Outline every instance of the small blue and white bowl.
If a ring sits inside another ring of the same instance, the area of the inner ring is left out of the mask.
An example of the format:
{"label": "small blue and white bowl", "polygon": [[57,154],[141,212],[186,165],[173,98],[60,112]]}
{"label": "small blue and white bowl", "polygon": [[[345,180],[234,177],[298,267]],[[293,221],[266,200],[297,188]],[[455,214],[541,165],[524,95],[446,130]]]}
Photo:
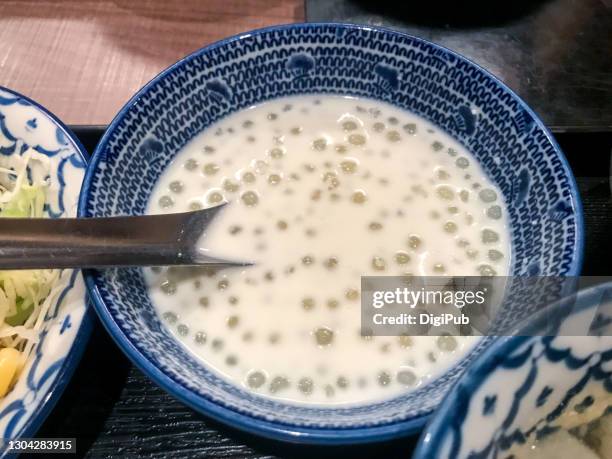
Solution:
{"label": "small blue and white bowl", "polygon": [[588,409],[604,413],[612,404],[612,282],[584,290],[544,310],[509,336],[500,339],[475,360],[441,404],[432,420],[422,434],[413,459],[509,458],[513,448],[531,444],[536,439],[542,439],[561,428],[570,426],[567,415],[584,418]]}
{"label": "small blue and white bowl", "polygon": [[[60,277],[65,286],[46,315],[40,340],[26,364],[13,390],[0,400],[0,438],[8,440],[33,436],[62,393],[79,360],[89,337],[93,321],[93,316],[86,297],[86,290],[80,271],[64,270]],[[85,149],[69,130],[54,116],[35,102],[11,90],[0,88],[0,160],[4,167],[10,167],[12,159],[24,153],[28,146],[48,157],[50,162],[48,203],[44,211],[51,218],[76,217],[78,198],[86,168]],[[0,455],[6,454],[7,450],[1,449]]]}
{"label": "small blue and white bowl", "polygon": [[[512,274],[574,275],[580,272],[583,230],[581,207],[576,186],[564,156],[541,121],[509,88],[484,70],[455,53],[420,39],[388,30],[353,25],[312,23],[273,27],[233,37],[197,51],[161,73],[134,96],[112,122],[96,150],[87,173],[79,207],[80,216],[143,215],[155,182],[180,149],[201,131],[228,114],[276,97],[299,94],[326,93],[366,97],[389,102],[425,117],[459,140],[476,156],[509,203],[512,234]],[[297,442],[337,444],[378,441],[419,430],[472,358],[468,358],[425,387],[391,400],[354,407],[318,407],[296,406],[256,395],[225,381],[207,368],[175,340],[156,315],[147,292],[141,269],[96,271],[86,272],[86,281],[101,320],[125,353],[154,381],[193,408],[237,428],[268,437]],[[483,349],[484,342],[472,354]]]}

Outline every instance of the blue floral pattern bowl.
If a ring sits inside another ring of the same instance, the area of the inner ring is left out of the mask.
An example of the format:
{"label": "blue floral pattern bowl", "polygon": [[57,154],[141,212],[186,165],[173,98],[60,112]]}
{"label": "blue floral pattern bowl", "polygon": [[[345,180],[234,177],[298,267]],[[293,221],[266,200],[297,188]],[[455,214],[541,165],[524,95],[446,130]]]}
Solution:
{"label": "blue floral pattern bowl", "polygon": [[[278,96],[313,93],[329,93],[366,97],[386,101],[423,116],[458,139],[479,159],[487,173],[502,191],[511,211],[514,274],[575,275],[580,269],[582,254],[582,224],[581,207],[575,183],[564,156],[540,120],[514,93],[487,72],[453,52],[417,38],[386,30],[352,25],[315,23],[273,27],[231,38],[199,50],[161,73],[134,96],[115,118],[97,148],[87,173],[79,207],[80,216],[106,216],[143,213],[157,178],[181,148],[203,129],[230,113]],[[299,442],[330,443],[367,442],[398,436],[421,428],[438,403],[469,362],[469,358],[423,388],[397,398],[363,406],[325,408],[290,405],[264,398],[232,385],[210,371],[173,339],[153,310],[140,269],[86,272],[86,281],[102,322],[127,355],[158,384],[197,410],[236,427],[268,437]]]}
{"label": "blue floral pattern bowl", "polygon": [[539,314],[515,332],[516,336],[501,338],[474,361],[440,406],[428,427],[423,431],[414,459],[510,458],[512,449],[549,435],[565,425],[563,415],[569,412],[574,416],[584,416],[587,409],[597,409],[599,414],[605,411],[612,399],[612,282],[580,291],[577,297],[571,296]]}
{"label": "blue floral pattern bowl", "polygon": [[[64,270],[61,275],[65,286],[46,316],[40,339],[15,386],[0,402],[0,439],[11,439],[32,437],[61,394],[78,362],[89,337],[93,321],[93,317],[87,301],[85,286],[80,271]],[[49,157],[50,165],[48,202],[45,211],[52,218],[76,216],[78,199],[86,165],[84,157],[85,149],[63,124],[44,108],[25,97],[5,88],[0,88],[0,159],[4,167],[10,167],[11,158],[23,154],[26,145]],[[1,449],[0,453],[5,454],[7,450]]]}

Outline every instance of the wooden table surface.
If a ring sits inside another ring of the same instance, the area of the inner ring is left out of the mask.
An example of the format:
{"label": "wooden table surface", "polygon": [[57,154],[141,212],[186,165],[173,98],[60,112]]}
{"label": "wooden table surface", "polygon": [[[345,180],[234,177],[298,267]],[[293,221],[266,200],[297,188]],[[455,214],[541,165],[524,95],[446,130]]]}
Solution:
{"label": "wooden table surface", "polygon": [[159,72],[182,57],[207,44],[228,36],[269,25],[304,21],[304,6],[301,0],[39,0],[1,0],[0,8],[0,85],[8,87],[34,99],[49,109],[67,124],[108,124],[120,108],[134,93]]}

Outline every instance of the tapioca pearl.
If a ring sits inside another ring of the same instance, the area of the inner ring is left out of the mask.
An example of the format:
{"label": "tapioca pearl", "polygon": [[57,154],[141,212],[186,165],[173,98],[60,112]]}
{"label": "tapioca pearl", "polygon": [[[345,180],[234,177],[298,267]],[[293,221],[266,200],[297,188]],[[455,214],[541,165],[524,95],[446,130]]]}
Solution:
{"label": "tapioca pearl", "polygon": [[377,118],[380,116],[381,112],[379,109],[374,108],[370,108],[369,107],[368,112],[372,117]]}
{"label": "tapioca pearl", "polygon": [[232,315],[227,318],[226,323],[228,327],[228,328],[232,329],[237,327],[240,321],[239,317],[236,315]]}
{"label": "tapioca pearl", "polygon": [[470,245],[470,243],[467,239],[463,238],[461,238],[457,240],[457,246],[461,248],[464,248]]}
{"label": "tapioca pearl", "polygon": [[350,301],[356,301],[358,298],[359,300],[359,292],[357,289],[353,288],[348,288],[345,292],[345,298]]}
{"label": "tapioca pearl", "polygon": [[460,168],[461,169],[467,169],[465,168],[469,167],[469,160],[465,157],[458,157],[455,162],[456,166]]}
{"label": "tapioca pearl", "polygon": [[229,288],[230,283],[228,279],[221,279],[217,284],[217,289],[220,290],[225,290]]}
{"label": "tapioca pearl", "polygon": [[460,200],[463,202],[467,203],[469,199],[470,193],[468,190],[460,190],[459,195]]}
{"label": "tapioca pearl", "polygon": [[222,187],[225,191],[230,192],[236,192],[240,189],[240,184],[230,179],[225,179],[222,183]]}
{"label": "tapioca pearl", "polygon": [[303,170],[309,173],[315,172],[316,171],[316,167],[315,165],[310,163],[307,163],[302,165]]}
{"label": "tapioca pearl", "polygon": [[177,327],[177,333],[181,336],[187,336],[189,332],[189,328],[187,325],[183,324],[179,324]]}
{"label": "tapioca pearl", "polygon": [[466,256],[470,259],[475,259],[478,257],[479,251],[471,248],[466,250]]}
{"label": "tapioca pearl", "polygon": [[274,147],[268,151],[269,156],[273,159],[279,159],[283,158],[284,155],[285,157],[285,152],[284,148],[278,147]]}
{"label": "tapioca pearl", "polygon": [[442,150],[444,147],[444,146],[441,142],[437,141],[434,141],[431,145],[431,147],[434,152],[438,152]]}
{"label": "tapioca pearl", "polygon": [[369,230],[374,231],[380,231],[383,227],[383,226],[380,222],[376,222],[370,222],[368,226]]}
{"label": "tapioca pearl", "polygon": [[190,158],[184,163],[183,167],[187,170],[190,171],[194,171],[198,166],[198,161],[192,158]]}
{"label": "tapioca pearl", "polygon": [[337,144],[339,145],[335,145],[334,148],[335,152],[339,154],[344,154],[348,151],[348,147],[347,146],[342,144]]}
{"label": "tapioca pearl", "polygon": [[440,217],[441,216],[439,212],[435,210],[431,210],[433,211],[430,211],[429,215],[432,220],[438,220]]}
{"label": "tapioca pearl", "polygon": [[489,265],[485,264],[478,266],[478,271],[481,276],[490,277],[495,276],[497,273],[493,267]]}
{"label": "tapioca pearl", "polygon": [[501,251],[494,249],[490,249],[487,254],[489,259],[490,260],[496,262],[500,260],[504,257],[503,253]]}
{"label": "tapioca pearl", "polygon": [[167,209],[173,207],[175,203],[173,198],[169,196],[165,195],[159,198],[158,202],[159,206],[163,209]]}
{"label": "tapioca pearl", "polygon": [[218,338],[214,338],[211,343],[212,348],[216,351],[220,351],[224,346],[224,342],[222,339]]}
{"label": "tapioca pearl", "polygon": [[256,181],[256,177],[254,173],[249,171],[246,171],[241,174],[241,181],[245,183],[246,184],[250,184],[255,182]]}
{"label": "tapioca pearl", "polygon": [[398,337],[398,342],[400,347],[405,348],[409,348],[413,346],[414,342],[412,337],[408,335],[404,334],[403,334]]}
{"label": "tapioca pearl", "polygon": [[399,251],[394,255],[394,259],[395,261],[398,265],[405,265],[409,263],[411,259],[410,255],[407,253],[403,251]]}
{"label": "tapioca pearl", "polygon": [[324,266],[329,270],[334,270],[338,266],[339,262],[338,258],[334,256],[332,256],[324,260]]}
{"label": "tapioca pearl", "polygon": [[386,354],[389,352],[390,348],[390,344],[388,343],[384,343],[380,345],[379,349],[382,354]]}
{"label": "tapioca pearl", "polygon": [[287,265],[289,266],[285,267],[284,272],[285,275],[290,275],[294,273],[296,268],[295,267],[294,265]]}
{"label": "tapioca pearl", "polygon": [[206,163],[203,168],[203,173],[208,176],[212,176],[218,173],[220,169],[220,168],[216,163],[210,162],[211,163]]}
{"label": "tapioca pearl", "polygon": [[348,388],[350,384],[348,378],[347,378],[343,376],[339,376],[336,380],[336,386],[341,389],[344,390]]}
{"label": "tapioca pearl", "polygon": [[383,258],[378,256],[374,256],[371,261],[371,267],[375,270],[380,271],[384,271],[386,268],[386,262]]}
{"label": "tapioca pearl", "polygon": [[375,122],[372,126],[372,127],[374,131],[379,133],[384,131],[386,127],[384,123],[380,122]]}
{"label": "tapioca pearl", "polygon": [[301,261],[304,266],[308,266],[312,265],[315,261],[315,260],[314,256],[310,255],[305,255],[307,256],[303,256]]}
{"label": "tapioca pearl", "polygon": [[449,201],[454,199],[455,197],[455,193],[452,188],[446,185],[440,185],[436,187],[436,193],[439,198]]}
{"label": "tapioca pearl", "polygon": [[243,227],[239,225],[231,225],[228,229],[229,234],[234,236],[237,235],[243,231]]}
{"label": "tapioca pearl", "polygon": [[351,201],[356,204],[362,204],[366,202],[367,200],[367,194],[362,190],[357,190],[352,193],[351,197]]}
{"label": "tapioca pearl", "polygon": [[437,356],[434,354],[436,353],[429,351],[431,352],[427,352],[426,356],[429,361],[433,363],[437,362]]}
{"label": "tapioca pearl", "polygon": [[262,160],[254,160],[251,165],[255,173],[262,175],[263,174],[267,171],[268,167],[268,163]]}
{"label": "tapioca pearl", "polygon": [[459,213],[459,208],[455,206],[451,206],[447,207],[448,214],[449,213],[455,215]]}
{"label": "tapioca pearl", "polygon": [[466,223],[468,226],[473,224],[474,222],[474,217],[470,213],[466,213],[465,218]]}
{"label": "tapioca pearl", "polygon": [[225,360],[225,364],[229,366],[235,366],[238,362],[238,358],[234,355],[228,355]]}
{"label": "tapioca pearl", "polygon": [[197,280],[193,281],[193,286],[195,290],[199,290],[201,287],[201,282],[200,280]]}
{"label": "tapioca pearl", "polygon": [[242,127],[246,129],[253,127],[254,123],[252,120],[246,120],[242,123]]}
{"label": "tapioca pearl", "polygon": [[389,185],[389,180],[387,178],[383,177],[381,178],[379,178],[378,181],[381,186],[385,186]]}
{"label": "tapioca pearl", "polygon": [[266,117],[269,121],[274,121],[278,119],[278,115],[275,113],[268,113]]}
{"label": "tapioca pearl", "polygon": [[447,150],[448,155],[452,157],[456,157],[458,153],[457,152],[455,149],[449,147]]}
{"label": "tapioca pearl", "polygon": [[401,136],[399,132],[395,130],[390,130],[386,132],[385,136],[388,141],[395,143],[400,141],[401,140]]}
{"label": "tapioca pearl", "polygon": [[316,138],[312,143],[312,148],[316,151],[322,151],[326,150],[327,146],[327,140],[324,138]]}
{"label": "tapioca pearl", "polygon": [[502,215],[502,210],[500,206],[496,205],[489,207],[486,212],[487,217],[492,218],[490,219],[496,220],[500,219]]}
{"label": "tapioca pearl", "polygon": [[210,204],[216,204],[220,203],[224,201],[224,197],[222,193],[216,190],[211,190],[207,195],[207,202]]}
{"label": "tapioca pearl", "polygon": [[357,112],[364,113],[367,111],[365,107],[358,105],[354,107]]}
{"label": "tapioca pearl", "polygon": [[201,345],[205,344],[207,340],[207,334],[203,331],[197,331],[194,336],[194,341],[197,343],[195,344]]}
{"label": "tapioca pearl", "polygon": [[331,345],[334,339],[334,331],[326,327],[320,327],[315,330],[313,334],[317,345],[322,347]]}
{"label": "tapioca pearl", "polygon": [[412,249],[414,250],[418,250],[422,245],[422,240],[419,236],[415,235],[410,235],[408,238],[407,242],[407,246]]}
{"label": "tapioca pearl", "polygon": [[323,174],[323,182],[327,185],[327,189],[330,190],[336,189],[340,186],[340,182],[335,172],[328,171]]}
{"label": "tapioca pearl", "polygon": [[298,126],[294,127],[293,126],[290,130],[290,133],[295,136],[299,135],[302,133],[303,129],[302,127]]}
{"label": "tapioca pearl", "polygon": [[439,349],[444,352],[452,352],[457,348],[458,344],[456,338],[452,336],[448,335],[441,335],[436,340],[436,344]]}
{"label": "tapioca pearl", "polygon": [[443,228],[444,232],[451,234],[453,234],[457,232],[458,228],[457,224],[455,222],[451,221],[447,221],[444,225]]}
{"label": "tapioca pearl", "polygon": [[274,279],[274,273],[271,271],[267,271],[264,275],[264,279],[269,282],[272,282]]}
{"label": "tapioca pearl", "polygon": [[310,238],[312,238],[316,237],[317,233],[316,229],[312,228],[306,228],[305,231],[305,235]]}
{"label": "tapioca pearl", "polygon": [[167,323],[172,325],[176,323],[178,319],[178,317],[176,313],[170,311],[166,311],[162,316],[162,317]]}
{"label": "tapioca pearl", "polygon": [[239,298],[233,295],[230,295],[228,298],[228,303],[233,306],[237,305],[239,302]]}
{"label": "tapioca pearl", "polygon": [[443,169],[437,169],[435,173],[436,178],[439,180],[446,180],[450,178],[450,174],[446,171]]}
{"label": "tapioca pearl", "polygon": [[204,296],[202,297],[200,297],[198,301],[199,305],[205,308],[206,308],[210,305],[209,298]]}
{"label": "tapioca pearl", "polygon": [[270,393],[275,394],[283,390],[287,389],[290,385],[288,378],[283,376],[277,376],[272,379],[269,388]]}
{"label": "tapioca pearl", "polygon": [[402,127],[405,132],[410,135],[415,135],[417,132],[417,127],[415,123],[406,123],[408,124],[404,124]]}
{"label": "tapioca pearl", "polygon": [[396,379],[399,384],[406,386],[412,387],[416,385],[418,381],[418,377],[416,375],[413,370],[407,369],[401,369],[396,375]]}
{"label": "tapioca pearl", "polygon": [[249,191],[244,192],[241,196],[242,201],[246,206],[251,207],[253,207],[257,205],[259,201],[259,197],[257,193],[257,192],[249,190],[251,191]]}
{"label": "tapioca pearl", "polygon": [[247,331],[242,334],[242,340],[245,342],[250,342],[252,341],[254,336],[253,332],[249,331]]}
{"label": "tapioca pearl", "polygon": [[363,146],[366,142],[366,138],[363,134],[359,134],[355,133],[347,136],[346,140],[352,145],[357,146]]}
{"label": "tapioca pearl", "polygon": [[385,371],[382,371],[378,373],[377,377],[377,381],[380,386],[384,387],[388,386],[391,382],[391,377],[389,373]]}
{"label": "tapioca pearl", "polygon": [[201,201],[197,200],[196,200],[189,202],[188,209],[191,211],[203,210],[204,206]]}
{"label": "tapioca pearl", "polygon": [[281,182],[282,178],[279,174],[270,174],[268,177],[268,182],[269,184],[274,186],[279,184]]}
{"label": "tapioca pearl", "polygon": [[351,159],[346,159],[340,163],[341,171],[347,174],[352,174],[357,172],[358,164],[357,160]]}
{"label": "tapioca pearl", "polygon": [[355,121],[349,120],[348,121],[344,121],[341,125],[343,130],[348,132],[356,130],[359,126],[358,125]]}
{"label": "tapioca pearl", "polygon": [[153,273],[158,274],[162,272],[163,268],[158,266],[154,266],[149,269],[153,272]]}
{"label": "tapioca pearl", "polygon": [[283,112],[287,112],[292,110],[293,106],[292,104],[285,104],[282,109]]}
{"label": "tapioca pearl", "polygon": [[167,295],[172,295],[176,293],[177,289],[177,284],[173,281],[169,280],[165,280],[161,283],[160,288],[163,293]]}
{"label": "tapioca pearl", "polygon": [[339,301],[333,298],[331,298],[326,301],[326,304],[329,309],[337,309],[339,305]]}
{"label": "tapioca pearl", "polygon": [[307,311],[312,310],[315,306],[315,302],[313,298],[311,297],[306,297],[301,300],[301,305],[303,309]]}
{"label": "tapioca pearl", "polygon": [[434,273],[438,274],[442,274],[446,272],[446,270],[445,266],[441,263],[437,263],[433,265],[433,269]]}
{"label": "tapioca pearl", "polygon": [[486,203],[490,203],[496,201],[497,197],[497,193],[493,190],[488,188],[481,189],[478,195],[481,200]]}
{"label": "tapioca pearl", "polygon": [[392,116],[387,118],[387,122],[391,125],[396,126],[394,125],[398,125],[399,121],[396,117]]}
{"label": "tapioca pearl", "polygon": [[280,341],[281,337],[280,333],[276,332],[272,332],[268,337],[268,339],[269,343],[273,345],[278,343]]}
{"label": "tapioca pearl", "polygon": [[311,378],[307,377],[306,377],[299,379],[297,386],[300,392],[301,392],[306,395],[311,395],[314,389],[314,382]]}
{"label": "tapioca pearl", "polygon": [[279,220],[278,222],[277,220],[276,226],[278,230],[283,231],[287,230],[288,226],[288,223],[284,220]]}
{"label": "tapioca pearl", "polygon": [[267,378],[265,373],[262,371],[256,370],[250,372],[247,374],[246,383],[247,386],[253,389],[257,389],[261,387],[265,384]]}
{"label": "tapioca pearl", "polygon": [[486,244],[495,243],[499,241],[499,234],[493,230],[489,229],[483,229],[481,233],[481,238],[482,242]]}
{"label": "tapioca pearl", "polygon": [[329,398],[332,398],[335,394],[335,389],[330,384],[326,384],[324,388],[325,395]]}
{"label": "tapioca pearl", "polygon": [[479,183],[473,183],[472,186],[473,189],[476,190],[480,189],[482,185]]}
{"label": "tapioca pearl", "polygon": [[178,180],[176,180],[169,183],[169,190],[174,193],[178,194],[182,192],[184,189],[184,183]]}

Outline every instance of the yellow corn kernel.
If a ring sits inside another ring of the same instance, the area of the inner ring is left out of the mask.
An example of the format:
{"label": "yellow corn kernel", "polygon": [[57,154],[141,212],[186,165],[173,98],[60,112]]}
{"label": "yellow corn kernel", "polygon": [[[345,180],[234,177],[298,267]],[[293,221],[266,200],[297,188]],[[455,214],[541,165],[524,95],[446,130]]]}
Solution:
{"label": "yellow corn kernel", "polygon": [[11,384],[21,363],[21,353],[17,350],[13,348],[4,348],[0,350],[0,397],[4,397],[11,387]]}

